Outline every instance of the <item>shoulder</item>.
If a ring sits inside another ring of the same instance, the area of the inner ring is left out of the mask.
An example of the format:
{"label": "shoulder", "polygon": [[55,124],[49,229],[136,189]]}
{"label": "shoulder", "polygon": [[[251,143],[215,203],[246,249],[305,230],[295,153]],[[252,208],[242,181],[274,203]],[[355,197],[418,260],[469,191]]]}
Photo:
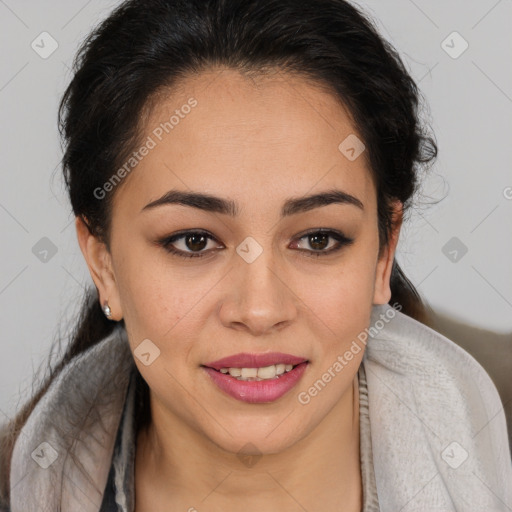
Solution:
{"label": "shoulder", "polygon": [[374,305],[372,312],[370,325],[368,329],[367,352],[367,358],[386,368],[390,371],[413,380],[420,380],[424,382],[435,381],[436,386],[453,386],[457,381],[461,382],[469,380],[474,381],[484,388],[478,388],[487,393],[498,396],[496,388],[488,374],[479,362],[470,354],[455,342],[428,326],[406,315],[389,305]]}
{"label": "shoulder", "polygon": [[494,498],[480,486],[483,480],[504,500],[512,502],[512,469],[504,409],[496,387],[483,367],[467,352],[445,336],[388,305],[378,305],[373,308],[363,360],[367,379],[369,410],[377,482],[383,488],[393,489],[383,494],[400,509],[406,498],[428,473],[439,477],[429,485],[425,496],[419,496],[415,505],[433,502],[449,490],[450,496],[464,496],[475,504],[475,510],[493,510]]}
{"label": "shoulder", "polygon": [[[386,304],[373,307],[369,329],[365,362],[368,370],[396,387],[416,402],[418,406],[432,413],[443,404],[453,410],[453,404],[464,404],[463,412],[466,416],[471,415],[474,421],[487,422],[490,417],[502,414],[504,422],[503,405],[495,385],[483,366],[470,354],[453,341],[433,329]],[[446,418],[452,416],[446,411]]]}

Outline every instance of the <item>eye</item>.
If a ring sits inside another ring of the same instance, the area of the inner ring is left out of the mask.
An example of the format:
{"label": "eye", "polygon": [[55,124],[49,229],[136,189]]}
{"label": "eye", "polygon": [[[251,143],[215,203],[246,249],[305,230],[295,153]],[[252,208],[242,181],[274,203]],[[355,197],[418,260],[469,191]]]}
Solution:
{"label": "eye", "polygon": [[[354,241],[354,239],[347,237],[342,233],[334,230],[317,230],[308,232],[298,239],[299,241],[305,239],[307,244],[312,248],[312,250],[306,249],[301,250],[307,253],[310,252],[309,256],[316,257],[331,254],[340,250],[345,246],[351,245]],[[329,238],[336,242],[329,246]],[[295,248],[300,248],[295,242]],[[329,248],[325,250],[327,246]]]}
{"label": "eye", "polygon": [[[217,240],[211,235],[204,231],[188,231],[175,234],[170,237],[165,238],[159,241],[158,244],[165,248],[169,252],[175,255],[186,258],[197,257],[203,257],[206,255],[204,250],[208,245],[208,241],[213,240]],[[182,244],[179,249],[174,246]],[[179,244],[175,243],[179,241]]]}
{"label": "eye", "polygon": [[[334,230],[327,230],[317,229],[303,235],[298,239],[299,243],[293,241],[291,248],[300,250],[300,252],[309,253],[308,256],[316,257],[331,254],[338,251],[345,246],[351,245],[354,241],[354,239],[347,237],[342,233]],[[171,236],[158,241],[158,245],[162,246],[165,250],[174,255],[185,258],[200,257],[205,257],[213,248],[208,248],[208,241],[217,241],[212,235],[205,231],[197,230],[199,231],[189,231],[177,233]],[[300,247],[300,240],[306,239],[306,243],[313,249],[311,250]],[[329,245],[329,239],[335,240],[334,244]],[[177,247],[180,243],[182,247]]]}

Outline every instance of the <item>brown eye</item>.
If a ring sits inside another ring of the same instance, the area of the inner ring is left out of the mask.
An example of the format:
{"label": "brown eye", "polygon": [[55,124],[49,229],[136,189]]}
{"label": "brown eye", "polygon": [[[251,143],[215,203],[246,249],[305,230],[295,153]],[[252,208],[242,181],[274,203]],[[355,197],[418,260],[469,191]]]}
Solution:
{"label": "brown eye", "polygon": [[[346,237],[343,233],[331,230],[318,230],[307,233],[298,239],[299,243],[293,242],[291,249],[298,249],[307,255],[316,257],[330,254],[338,251],[345,246],[351,245],[354,241],[354,239]],[[213,250],[206,250],[209,241],[217,241],[210,233],[199,231],[188,231],[175,234],[158,241],[158,244],[163,247],[170,253],[184,258],[201,257],[207,256]],[[307,244],[311,249],[300,247],[300,240],[307,239]],[[329,245],[331,239],[336,243]],[[224,248],[222,245],[216,248]],[[176,246],[181,244],[181,248]]]}
{"label": "brown eye", "polygon": [[199,251],[205,248],[207,243],[207,239],[204,235],[200,234],[195,234],[195,233],[185,237],[185,245],[193,251]]}
{"label": "brown eye", "polygon": [[315,250],[321,250],[326,249],[324,248],[328,246],[329,237],[330,238],[328,234],[323,233],[320,233],[316,234],[308,235],[309,243],[311,247]]}
{"label": "brown eye", "polygon": [[[205,250],[209,241],[216,241],[212,235],[202,231],[189,231],[176,234],[158,241],[159,244],[172,254],[186,258],[197,257],[205,257],[210,250]],[[175,247],[180,245],[182,247]]]}
{"label": "brown eye", "polygon": [[[346,237],[343,233],[331,230],[317,230],[315,231],[311,231],[298,238],[299,243],[295,242],[294,243],[292,248],[297,248],[307,255],[316,257],[330,254],[338,251],[345,246],[351,245],[355,239]],[[300,247],[300,241],[304,239],[308,241],[304,244],[309,246],[311,249]],[[333,239],[335,242],[329,246],[330,239]]]}

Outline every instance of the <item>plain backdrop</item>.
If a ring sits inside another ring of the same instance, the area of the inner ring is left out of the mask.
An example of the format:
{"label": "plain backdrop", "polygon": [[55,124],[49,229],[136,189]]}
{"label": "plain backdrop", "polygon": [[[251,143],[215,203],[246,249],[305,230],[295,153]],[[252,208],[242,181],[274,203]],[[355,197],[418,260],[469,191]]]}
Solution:
{"label": "plain backdrop", "polygon": [[[442,312],[463,323],[502,335],[512,333],[512,65],[512,2],[508,0],[374,0],[356,2],[373,17],[380,32],[396,47],[428,104],[423,116],[436,134],[440,154],[424,183],[421,199],[401,233],[397,258],[413,283],[436,311]],[[59,328],[64,334],[74,320],[84,287],[92,283],[77,243],[72,214],[62,182],[59,164],[62,155],[56,122],[58,102],[71,76],[70,67],[75,51],[84,37],[118,2],[99,0],[36,1],[0,0],[0,98],[1,120],[0,224],[1,242],[0,299],[1,340],[0,375],[0,423],[14,412],[30,392],[34,372],[45,363]]]}

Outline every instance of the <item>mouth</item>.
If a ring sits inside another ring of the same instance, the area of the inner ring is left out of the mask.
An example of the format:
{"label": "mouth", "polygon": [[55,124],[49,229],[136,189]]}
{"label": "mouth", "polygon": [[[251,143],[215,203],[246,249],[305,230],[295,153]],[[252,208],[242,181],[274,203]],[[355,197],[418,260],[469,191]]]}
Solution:
{"label": "mouth", "polygon": [[269,353],[265,354],[239,354],[218,360],[201,366],[204,371],[208,374],[211,380],[221,391],[238,400],[249,403],[266,403],[275,401],[290,391],[299,381],[303,375],[309,363],[307,359],[288,354]]}
{"label": "mouth", "polygon": [[[211,368],[213,370],[223,374],[228,375],[239,381],[247,381],[245,382],[268,380],[273,380],[281,378],[282,376],[296,368],[298,364],[294,365],[290,364],[279,363],[277,364],[258,368],[254,367],[244,367],[240,368],[236,367],[224,367],[219,369]],[[299,364],[308,363],[305,361]]]}
{"label": "mouth", "polygon": [[234,368],[243,369],[259,369],[264,367],[277,366],[277,365],[294,366],[307,361],[306,358],[284,353],[270,352],[268,353],[240,353],[222,358],[218,360],[204,364],[204,366],[218,370]]}

